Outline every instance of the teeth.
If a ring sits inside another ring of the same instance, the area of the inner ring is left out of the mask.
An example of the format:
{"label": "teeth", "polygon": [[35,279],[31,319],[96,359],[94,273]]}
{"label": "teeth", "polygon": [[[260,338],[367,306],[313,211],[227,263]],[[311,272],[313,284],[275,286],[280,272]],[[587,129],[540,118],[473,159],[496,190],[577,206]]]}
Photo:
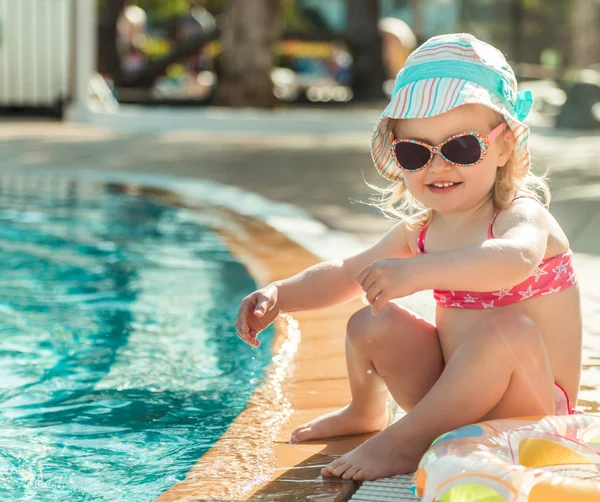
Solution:
{"label": "teeth", "polygon": [[448,183],[434,183],[432,184],[433,186],[442,188],[443,187],[448,187],[456,184],[457,183],[450,182]]}

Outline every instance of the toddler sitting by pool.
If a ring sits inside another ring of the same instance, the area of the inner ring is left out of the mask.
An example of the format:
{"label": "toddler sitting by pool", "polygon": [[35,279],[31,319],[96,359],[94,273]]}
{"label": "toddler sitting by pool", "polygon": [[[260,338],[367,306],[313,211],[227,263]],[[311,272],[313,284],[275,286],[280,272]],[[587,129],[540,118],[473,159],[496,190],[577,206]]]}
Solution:
{"label": "toddler sitting by pool", "polygon": [[[365,295],[369,305],[352,315],[347,324],[346,355],[352,399],[348,406],[298,427],[290,439],[294,442],[382,431],[322,469],[322,475],[367,481],[414,470],[432,441],[443,433],[474,422],[500,418],[572,413],[571,404],[576,404],[581,370],[582,330],[580,295],[567,237],[546,208],[550,196],[545,181],[532,173],[528,146],[529,128],[522,122],[532,105],[531,94],[517,91],[516,77],[500,51],[468,34],[451,34],[432,38],[412,53],[396,80],[392,97],[374,131],[371,156],[379,173],[393,182],[382,204],[402,218],[376,245],[348,259],[323,262],[287,279],[269,285],[247,296],[241,304],[236,326],[239,336],[253,347],[258,345],[257,335],[281,313],[326,307]],[[433,290],[436,306],[435,325],[391,301],[424,290]],[[407,415],[388,427],[387,406],[388,391]]]}

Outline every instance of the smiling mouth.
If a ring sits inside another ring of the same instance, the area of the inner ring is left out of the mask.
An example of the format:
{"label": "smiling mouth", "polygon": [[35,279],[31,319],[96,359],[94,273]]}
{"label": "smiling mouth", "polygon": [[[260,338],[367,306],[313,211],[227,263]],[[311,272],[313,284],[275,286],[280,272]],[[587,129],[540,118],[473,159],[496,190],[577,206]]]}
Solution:
{"label": "smiling mouth", "polygon": [[441,188],[446,188],[454,186],[456,186],[462,183],[463,182],[443,182],[439,183],[434,183],[428,184],[426,185],[430,187]]}

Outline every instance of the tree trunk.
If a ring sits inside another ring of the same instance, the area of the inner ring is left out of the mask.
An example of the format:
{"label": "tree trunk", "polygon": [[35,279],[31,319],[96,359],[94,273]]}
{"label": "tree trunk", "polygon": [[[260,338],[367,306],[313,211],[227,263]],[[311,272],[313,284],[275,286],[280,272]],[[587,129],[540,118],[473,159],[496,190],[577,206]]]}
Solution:
{"label": "tree trunk", "polygon": [[600,36],[598,35],[599,9],[597,0],[574,0],[572,14],[573,16],[572,21],[573,37],[571,62],[575,67],[583,68],[600,62]]}
{"label": "tree trunk", "polygon": [[352,80],[352,88],[355,100],[360,101],[369,101],[386,98],[383,89],[383,83],[386,77],[382,51],[382,42],[378,27],[378,22],[380,17],[379,2],[371,0],[348,0],[347,22],[348,32],[346,39],[353,57]]}
{"label": "tree trunk", "polygon": [[522,0],[511,0],[510,6],[511,38],[511,58],[513,63],[519,63],[523,61],[523,54],[524,48],[523,41],[524,9],[522,4]]}
{"label": "tree trunk", "polygon": [[101,74],[110,74],[116,85],[119,85],[123,79],[120,57],[117,48],[117,22],[125,4],[125,0],[105,0],[104,7],[100,14],[100,20],[98,28],[98,69]]}
{"label": "tree trunk", "polygon": [[235,0],[227,16],[226,24],[221,28],[223,49],[219,62],[219,80],[215,94],[214,103],[221,106],[243,107],[248,106],[267,108],[275,106],[277,100],[274,95],[271,73],[274,64],[275,46],[280,36],[280,0]]}
{"label": "tree trunk", "polygon": [[413,20],[413,30],[417,38],[418,44],[421,44],[424,40],[424,28],[423,11],[422,0],[410,0],[412,14]]}

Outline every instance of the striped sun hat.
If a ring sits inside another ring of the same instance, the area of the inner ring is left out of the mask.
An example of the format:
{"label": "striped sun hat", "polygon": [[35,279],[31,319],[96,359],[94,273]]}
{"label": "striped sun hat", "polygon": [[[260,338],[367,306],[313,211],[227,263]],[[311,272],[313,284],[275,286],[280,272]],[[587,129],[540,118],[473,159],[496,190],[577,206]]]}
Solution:
{"label": "striped sun hat", "polygon": [[373,133],[371,148],[371,154],[376,167],[380,174],[389,180],[399,180],[403,173],[393,160],[391,153],[392,133],[388,126],[389,119],[431,117],[465,104],[483,104],[502,114],[515,137],[515,155],[517,172],[525,173],[530,169],[531,163],[528,146],[529,128],[522,122],[529,112],[533,103],[531,91],[517,92],[517,82],[513,71],[499,50],[469,34],[460,33],[437,36],[430,39],[412,53],[397,76],[391,100],[382,115]]}

